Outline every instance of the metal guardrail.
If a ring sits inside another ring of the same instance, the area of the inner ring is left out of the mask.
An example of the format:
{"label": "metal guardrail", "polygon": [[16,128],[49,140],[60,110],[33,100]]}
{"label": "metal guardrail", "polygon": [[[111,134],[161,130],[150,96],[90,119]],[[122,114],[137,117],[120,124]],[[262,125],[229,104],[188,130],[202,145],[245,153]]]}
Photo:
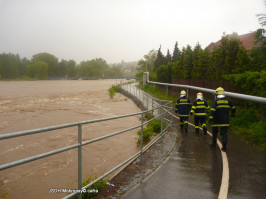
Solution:
{"label": "metal guardrail", "polygon": [[[144,72],[143,77],[143,82],[144,84],[148,83],[160,85],[167,86],[167,92],[168,90],[168,86],[174,87],[178,87],[186,89],[191,89],[196,90],[213,94],[215,94],[215,90],[211,89],[198,87],[194,86],[177,84],[164,83],[158,82],[149,81],[149,72]],[[230,92],[225,92],[225,95],[235,98],[240,99],[251,101],[258,103],[261,103],[266,104],[266,98],[262,97],[255,96],[242,94]]]}
{"label": "metal guardrail", "polygon": [[[64,198],[70,198],[79,195],[79,198],[81,198],[81,194],[88,188],[97,182],[101,180],[127,163],[135,159],[140,155],[142,160],[142,153],[147,150],[150,146],[162,136],[173,122],[173,119],[169,120],[166,115],[170,116],[169,113],[174,111],[173,102],[169,101],[162,101],[153,97],[142,91],[126,84],[121,86],[122,89],[136,96],[137,92],[138,92],[141,102],[143,99],[143,105],[148,109],[142,112],[141,112],[124,115],[105,118],[85,121],[43,128],[25,131],[11,133],[5,134],[0,135],[0,140],[18,137],[28,135],[40,133],[66,128],[78,126],[78,143],[76,144],[48,152],[12,162],[0,165],[0,171],[26,163],[30,162],[63,152],[73,149],[78,148],[78,189],[76,192],[72,193]],[[141,134],[140,151],[101,176],[92,182],[82,188],[82,146],[84,146],[113,136],[118,135],[137,128],[141,128]],[[123,130],[90,140],[82,141],[82,125],[100,122],[111,120],[131,117],[137,115],[141,115],[141,124],[136,126],[131,127]],[[151,141],[143,148],[143,127],[147,124],[153,120],[158,118],[162,119],[161,120],[161,132]],[[157,111],[154,118],[144,123],[144,114],[150,112],[154,112]],[[147,102],[160,101],[160,105],[156,107],[153,103],[149,103]],[[163,122],[167,120],[168,124],[164,130],[163,128]],[[145,105],[144,100],[147,104]],[[151,109],[148,108],[151,107]]]}

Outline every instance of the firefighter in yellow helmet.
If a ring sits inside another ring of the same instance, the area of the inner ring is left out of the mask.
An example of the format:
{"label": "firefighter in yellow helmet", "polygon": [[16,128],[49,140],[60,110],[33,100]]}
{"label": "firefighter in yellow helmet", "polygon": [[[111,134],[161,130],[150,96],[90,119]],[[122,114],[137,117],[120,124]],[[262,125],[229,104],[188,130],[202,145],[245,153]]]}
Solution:
{"label": "firefighter in yellow helmet", "polygon": [[186,133],[188,130],[188,120],[189,114],[191,107],[191,102],[189,98],[187,97],[186,96],[186,91],[182,90],[179,98],[177,99],[176,108],[175,112],[179,114],[180,120],[180,125],[181,131],[184,129]]}
{"label": "firefighter in yellow helmet", "polygon": [[199,133],[199,125],[201,122],[201,125],[203,129],[205,136],[207,133],[206,116],[206,115],[209,110],[208,102],[203,99],[203,95],[200,91],[198,94],[197,92],[197,97],[195,101],[194,100],[193,105],[190,113],[191,115],[194,114],[194,119],[195,129],[196,133]]}
{"label": "firefighter in yellow helmet", "polygon": [[216,89],[216,94],[217,96],[212,105],[209,118],[212,128],[212,142],[211,146],[215,148],[217,140],[217,135],[220,128],[220,133],[222,137],[222,150],[226,152],[227,138],[227,130],[230,125],[229,126],[229,121],[230,109],[231,111],[231,116],[234,117],[235,115],[236,109],[233,103],[229,98],[225,96],[224,90],[221,86]]}

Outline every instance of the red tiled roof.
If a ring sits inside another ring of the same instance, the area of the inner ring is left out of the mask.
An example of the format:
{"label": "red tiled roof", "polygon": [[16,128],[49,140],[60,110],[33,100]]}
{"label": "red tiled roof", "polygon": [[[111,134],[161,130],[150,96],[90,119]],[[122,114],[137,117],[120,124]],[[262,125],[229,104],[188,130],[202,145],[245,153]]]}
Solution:
{"label": "red tiled roof", "polygon": [[[248,50],[253,49],[251,48],[255,45],[254,38],[255,32],[251,32],[251,33],[244,34],[242,35],[238,35],[239,40],[241,41],[243,46]],[[221,44],[221,40],[218,41],[214,43],[212,41],[206,48],[207,50],[208,48],[211,53],[213,50],[214,46],[217,46]]]}

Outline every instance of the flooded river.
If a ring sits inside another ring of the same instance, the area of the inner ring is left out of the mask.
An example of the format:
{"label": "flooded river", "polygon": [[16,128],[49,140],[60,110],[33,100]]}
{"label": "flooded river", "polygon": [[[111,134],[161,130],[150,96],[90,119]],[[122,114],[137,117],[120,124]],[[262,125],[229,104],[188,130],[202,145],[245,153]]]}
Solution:
{"label": "flooded river", "polygon": [[[12,81],[6,82],[0,81],[0,134],[10,133],[20,131],[81,121],[108,117],[132,113],[141,111],[131,100],[120,94],[116,94],[113,100],[109,98],[108,90],[117,80],[92,80],[86,81],[82,80],[74,81],[64,80],[62,81]],[[66,193],[49,193],[50,189],[77,189],[77,149],[75,149],[8,169],[0,171],[0,198],[61,198],[67,195]],[[100,175],[108,171],[138,151],[136,146],[137,134],[137,129],[124,134],[85,146],[82,150],[83,166],[82,176],[84,181],[91,177]],[[0,140],[0,165],[72,145],[78,142],[77,127],[58,130],[4,140]],[[85,141],[131,127],[140,124],[139,116],[102,122],[82,126],[83,135],[82,140]]]}

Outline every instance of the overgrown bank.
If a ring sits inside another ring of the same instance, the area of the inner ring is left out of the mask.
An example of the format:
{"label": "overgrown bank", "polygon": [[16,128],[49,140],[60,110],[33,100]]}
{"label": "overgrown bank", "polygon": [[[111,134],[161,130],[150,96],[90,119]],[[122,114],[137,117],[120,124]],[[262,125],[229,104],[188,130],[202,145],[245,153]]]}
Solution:
{"label": "overgrown bank", "polygon": [[[231,126],[230,128],[236,133],[242,135],[245,139],[246,141],[250,142],[255,145],[261,150],[266,150],[266,136],[265,132],[266,128],[265,116],[264,105],[259,106],[252,103],[247,103],[243,105],[239,106],[236,101],[236,104],[235,102],[237,109],[236,116],[235,118],[231,118],[231,123],[230,121]],[[161,99],[171,100],[175,103],[177,99],[177,96],[167,95],[166,94],[166,93],[161,91],[156,87],[149,85],[142,86],[140,83],[139,88],[140,88],[146,92],[147,92]],[[211,100],[208,100],[209,105],[211,106]],[[193,99],[192,97],[191,100]]]}

